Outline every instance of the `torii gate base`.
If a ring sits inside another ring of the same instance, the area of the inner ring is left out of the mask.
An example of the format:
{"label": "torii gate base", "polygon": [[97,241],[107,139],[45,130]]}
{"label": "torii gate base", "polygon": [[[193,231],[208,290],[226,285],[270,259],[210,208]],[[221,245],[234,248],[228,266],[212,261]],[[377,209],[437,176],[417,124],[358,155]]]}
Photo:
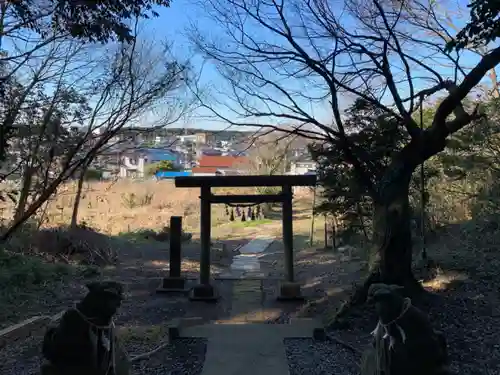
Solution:
{"label": "torii gate base", "polygon": [[[200,230],[201,243],[200,274],[199,284],[194,287],[190,294],[190,299],[211,302],[217,301],[218,297],[217,292],[210,282],[211,220],[211,204],[240,203],[282,203],[283,242],[284,248],[286,278],[280,287],[278,300],[293,300],[302,299],[300,284],[294,281],[293,240],[293,211],[292,207],[293,191],[292,186],[314,186],[316,182],[316,175],[276,175],[274,176],[199,176],[175,177],[175,186],[181,188],[188,188],[199,187],[201,191]],[[213,195],[211,191],[212,187],[256,187],[259,186],[279,186],[283,189],[280,194],[249,195]]]}

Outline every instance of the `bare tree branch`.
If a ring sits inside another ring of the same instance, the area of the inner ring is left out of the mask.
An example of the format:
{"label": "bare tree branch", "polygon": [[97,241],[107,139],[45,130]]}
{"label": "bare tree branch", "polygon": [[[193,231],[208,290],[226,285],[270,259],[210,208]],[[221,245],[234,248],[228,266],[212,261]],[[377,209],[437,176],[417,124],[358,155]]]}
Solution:
{"label": "bare tree branch", "polygon": [[[110,139],[127,127],[145,130],[167,126],[178,119],[191,109],[194,103],[185,87],[190,78],[190,64],[177,61],[170,53],[168,47],[164,49],[157,48],[154,41],[135,39],[132,44],[117,44],[115,49],[108,47],[108,53],[91,55],[96,61],[88,61],[92,68],[87,76],[75,75],[72,66],[89,59],[86,48],[81,43],[72,41],[58,41],[53,43],[42,60],[33,59],[29,62],[37,68],[32,71],[23,68],[24,75],[19,77],[27,84],[18,83],[21,90],[12,91],[14,105],[2,120],[20,130],[20,138],[30,147],[23,148],[25,165],[23,183],[25,190],[24,203],[19,202],[15,218],[3,235],[3,241],[43,205],[63,182],[72,177],[76,171],[88,165],[107,146]],[[146,116],[150,117],[153,110],[155,117],[153,123],[145,124]],[[32,74],[29,81],[27,74]]]}

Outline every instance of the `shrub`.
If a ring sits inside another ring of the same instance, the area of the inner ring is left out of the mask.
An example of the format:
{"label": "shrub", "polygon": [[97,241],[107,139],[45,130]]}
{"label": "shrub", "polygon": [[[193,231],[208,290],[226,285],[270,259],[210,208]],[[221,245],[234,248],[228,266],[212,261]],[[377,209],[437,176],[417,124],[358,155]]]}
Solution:
{"label": "shrub", "polygon": [[148,165],[146,169],[146,173],[148,176],[152,176],[156,174],[157,172],[162,171],[178,171],[178,168],[175,167],[172,161],[164,160],[163,161],[159,161],[159,162]]}
{"label": "shrub", "polygon": [[64,264],[53,264],[45,263],[42,259],[35,257],[9,253],[0,249],[0,283],[3,288],[25,288],[27,287],[41,285],[47,282],[57,280],[69,275],[72,273],[72,268]]}
{"label": "shrub", "polygon": [[[164,242],[170,241],[170,227],[166,226],[159,231],[157,231],[150,229],[140,229],[136,231],[127,233],[120,234],[124,237],[127,237],[133,239],[150,240],[154,240]],[[181,241],[186,242],[190,241],[192,237],[192,233],[186,232],[183,231],[181,235]]]}
{"label": "shrub", "polygon": [[[166,226],[163,229],[158,232],[157,232],[155,237],[154,238],[158,241],[169,241],[170,239],[170,227]],[[190,241],[192,237],[192,233],[182,231],[181,236],[181,241],[184,242]]]}
{"label": "shrub", "polygon": [[122,202],[125,207],[128,208],[132,209],[138,207],[146,206],[151,204],[154,194],[150,193],[145,193],[140,195],[135,193],[129,193],[127,194],[123,194],[122,197]]}
{"label": "shrub", "polygon": [[86,265],[106,266],[115,263],[117,259],[117,255],[113,245],[109,237],[86,226],[81,226],[76,228],[64,227],[51,228],[40,230],[36,235],[35,244],[37,253],[49,255],[56,259],[61,259],[67,262],[73,262]]}

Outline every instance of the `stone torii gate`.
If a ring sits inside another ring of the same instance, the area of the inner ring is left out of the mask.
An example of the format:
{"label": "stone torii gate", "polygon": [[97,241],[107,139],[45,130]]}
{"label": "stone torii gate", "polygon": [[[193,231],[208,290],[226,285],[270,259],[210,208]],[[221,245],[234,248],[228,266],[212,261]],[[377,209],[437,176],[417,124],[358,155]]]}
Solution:
{"label": "stone torii gate", "polygon": [[[302,298],[300,286],[294,279],[293,236],[293,214],[292,203],[294,186],[316,186],[316,175],[256,175],[238,176],[184,176],[175,178],[175,186],[181,188],[188,188],[199,187],[201,191],[200,198],[201,203],[200,218],[200,227],[201,247],[199,284],[192,289],[190,296],[190,300],[216,301],[218,296],[216,290],[210,282],[211,220],[211,204],[276,203],[282,203],[282,220],[286,278],[280,287],[278,299],[289,300]],[[281,194],[232,195],[213,195],[211,189],[215,187],[272,187],[281,187]]]}

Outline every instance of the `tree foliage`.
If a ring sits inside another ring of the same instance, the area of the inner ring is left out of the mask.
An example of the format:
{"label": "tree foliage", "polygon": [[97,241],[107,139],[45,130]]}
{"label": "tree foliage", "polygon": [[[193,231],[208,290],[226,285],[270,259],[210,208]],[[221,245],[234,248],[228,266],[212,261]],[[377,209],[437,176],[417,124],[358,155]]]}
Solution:
{"label": "tree foliage", "polygon": [[172,161],[167,160],[164,160],[151,164],[147,166],[146,174],[150,176],[152,176],[159,172],[166,171],[178,171],[178,170]]}
{"label": "tree foliage", "polygon": [[[409,191],[410,202],[412,206],[412,216],[419,230],[416,234],[420,236],[420,228],[422,201],[422,187],[426,198],[425,206],[431,217],[425,213],[427,230],[435,229],[428,220],[446,222],[455,217],[454,213],[447,210],[443,211],[441,199],[447,194],[441,184],[457,185],[461,187],[467,181],[474,181],[477,189],[491,179],[488,173],[500,152],[486,152],[485,144],[490,140],[498,144],[494,137],[498,132],[498,126],[482,119],[449,137],[445,150],[426,161],[424,168],[424,184],[423,188],[420,173],[413,173]],[[371,224],[373,215],[373,200],[365,186],[357,179],[353,166],[347,162],[348,158],[337,146],[326,143],[315,143],[309,150],[318,164],[318,178],[323,187],[322,199],[316,208],[317,212],[325,212],[339,217],[348,230],[356,229],[361,220],[366,224]],[[390,165],[391,155],[398,152],[408,139],[408,134],[396,123],[394,118],[376,107],[358,100],[355,104],[348,108],[344,122],[358,159],[363,161],[362,167],[367,170],[374,183],[383,176],[384,170]],[[437,107],[433,105],[422,109],[422,126],[425,130],[431,126]],[[496,111],[495,104],[498,100],[491,100],[485,104],[490,115]],[[415,121],[420,121],[420,110],[414,114]]]}
{"label": "tree foliage", "polygon": [[[4,119],[3,123],[0,129],[0,162],[4,160],[9,137],[12,130],[9,118],[12,114],[7,107],[12,107],[13,100],[12,95],[19,91],[19,78],[12,75],[27,65],[29,58],[35,52],[56,41],[63,41],[69,37],[82,42],[97,42],[106,43],[110,41],[131,42],[135,38],[134,20],[159,16],[154,6],[165,7],[170,6],[170,0],[149,0],[85,1],[51,0],[47,2],[41,2],[29,0],[5,1],[0,4],[0,110]],[[26,48],[21,52],[17,48],[6,50],[5,45],[9,38],[15,47],[20,39],[26,41]],[[38,34],[41,39],[32,36],[30,32]],[[22,31],[27,31],[28,38],[22,35]]]}
{"label": "tree foliage", "polygon": [[371,193],[368,186],[362,183],[357,177],[357,171],[349,160],[353,156],[360,161],[360,166],[370,178],[370,183],[375,183],[381,178],[390,161],[391,155],[400,150],[404,140],[408,137],[398,123],[395,117],[361,98],[345,112],[344,126],[349,142],[353,145],[352,156],[346,155],[346,151],[334,143],[316,143],[309,147],[313,158],[317,163],[318,177],[324,188],[324,202],[317,207],[318,212],[329,212],[337,215],[348,216],[357,215],[358,209],[358,203],[362,203],[366,213],[372,212],[370,205],[363,204],[369,201]]}
{"label": "tree foliage", "polygon": [[115,0],[93,1],[52,0],[42,5],[38,2],[30,0],[8,2],[12,15],[24,22],[24,27],[33,30],[42,35],[48,36],[55,31],[69,33],[72,37],[93,42],[107,42],[111,40],[125,41],[130,42],[134,37],[130,23],[134,18],[143,18],[158,17],[158,13],[154,10],[154,6],[168,7],[171,0]]}
{"label": "tree foliage", "polygon": [[471,19],[465,27],[459,32],[454,40],[450,41],[447,47],[450,50],[454,48],[461,49],[471,46],[476,47],[486,45],[500,37],[500,2],[496,0],[473,0],[468,6],[470,9],[470,15]]}

